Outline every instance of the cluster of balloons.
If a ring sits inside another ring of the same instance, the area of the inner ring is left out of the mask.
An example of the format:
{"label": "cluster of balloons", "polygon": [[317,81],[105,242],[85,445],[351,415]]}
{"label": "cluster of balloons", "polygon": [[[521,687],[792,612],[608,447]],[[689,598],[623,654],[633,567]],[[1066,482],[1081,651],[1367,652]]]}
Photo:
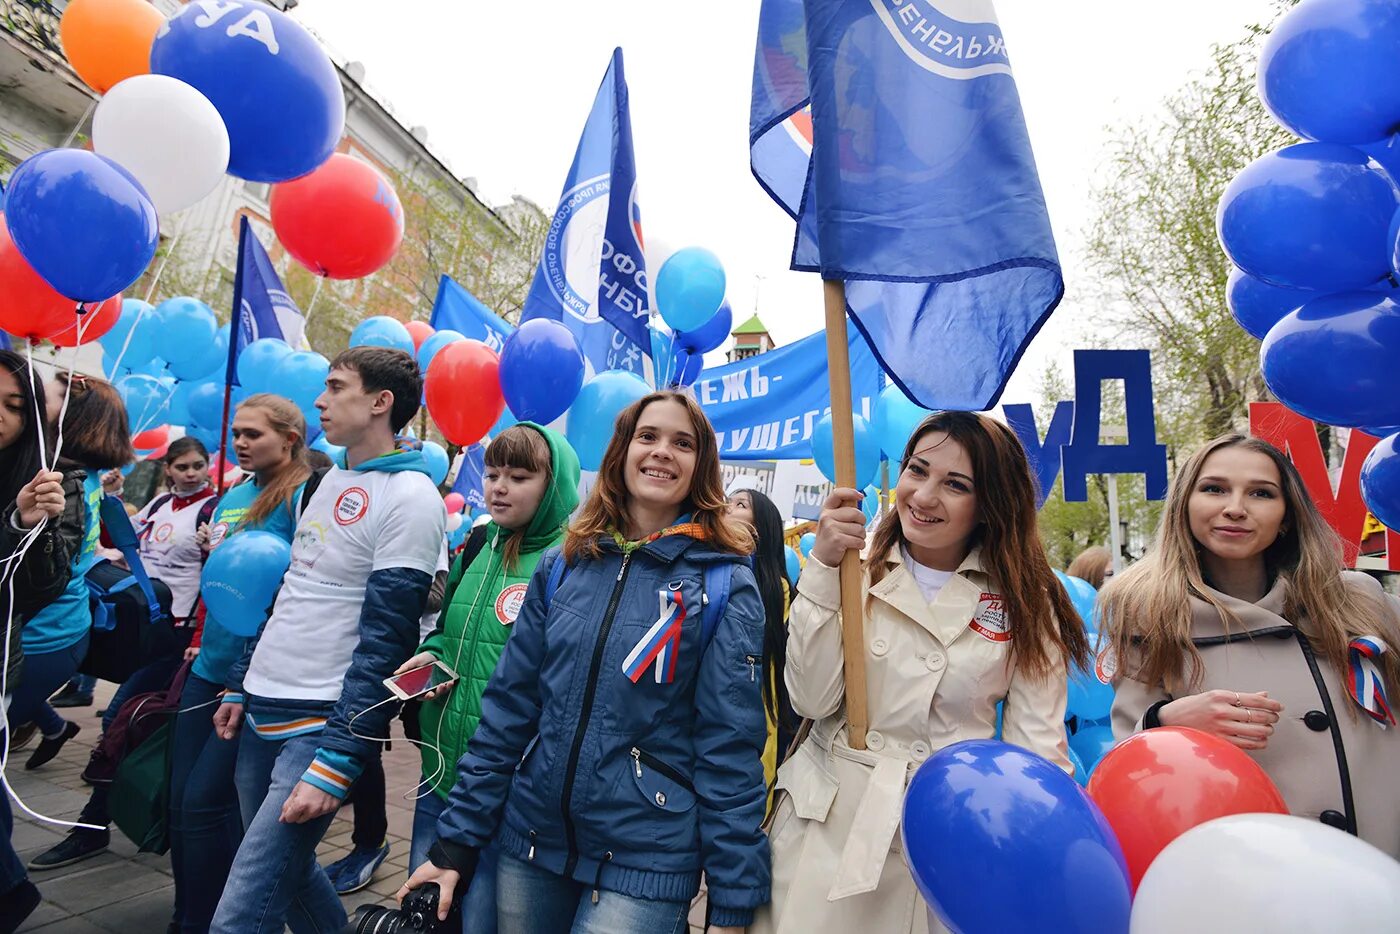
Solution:
{"label": "cluster of balloons", "polygon": [[689,386],[697,380],[702,370],[704,354],[719,347],[728,337],[733,325],[733,312],[725,298],[727,280],[722,264],[711,251],[698,247],[687,247],[670,254],[661,266],[654,283],[655,302],[662,321],[649,325],[653,363],[658,387]]}
{"label": "cluster of balloons", "polygon": [[1373,450],[1362,472],[1362,490],[1370,511],[1389,527],[1400,527],[1400,463],[1395,435],[1400,424],[1400,395],[1395,392],[1392,363],[1400,349],[1400,124],[1400,81],[1394,68],[1395,49],[1400,48],[1400,7],[1371,0],[1310,0],[1286,13],[1266,40],[1259,63],[1258,88],[1263,103],[1280,124],[1305,140],[1257,159],[1229,184],[1218,207],[1218,235],[1233,264],[1226,299],[1237,323],[1262,341],[1261,369],[1269,389],[1293,411],[1325,424],[1357,428],[1387,440]]}

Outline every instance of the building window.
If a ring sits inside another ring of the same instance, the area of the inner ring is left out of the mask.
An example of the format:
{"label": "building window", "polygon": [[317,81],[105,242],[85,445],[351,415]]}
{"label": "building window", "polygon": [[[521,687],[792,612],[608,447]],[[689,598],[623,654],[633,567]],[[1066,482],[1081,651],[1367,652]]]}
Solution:
{"label": "building window", "polygon": [[244,181],[244,188],[246,193],[252,198],[262,203],[267,203],[270,193],[270,184],[251,181]]}

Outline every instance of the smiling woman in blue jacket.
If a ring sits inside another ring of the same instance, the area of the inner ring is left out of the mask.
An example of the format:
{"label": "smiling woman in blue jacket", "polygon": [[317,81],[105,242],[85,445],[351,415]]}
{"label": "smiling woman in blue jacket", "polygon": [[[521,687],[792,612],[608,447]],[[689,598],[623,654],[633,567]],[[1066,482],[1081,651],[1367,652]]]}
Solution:
{"label": "smiling woman in blue jacket", "polygon": [[501,661],[483,696],[481,723],[458,767],[458,779],[437,827],[438,841],[399,895],[430,881],[441,885],[443,917],[452,896],[470,882],[480,849],[494,839],[500,850],[497,908],[500,934],[680,932],[704,872],[707,882],[711,932],[742,929],[769,897],[768,849],[760,829],[766,797],[760,756],[765,732],[760,681],[764,612],[747,556],[753,545],[745,528],[727,521],[715,436],[704,414],[688,396],[666,390],[646,396],[620,414],[590,498],[568,534],[562,553],[550,552],[537,567]]}

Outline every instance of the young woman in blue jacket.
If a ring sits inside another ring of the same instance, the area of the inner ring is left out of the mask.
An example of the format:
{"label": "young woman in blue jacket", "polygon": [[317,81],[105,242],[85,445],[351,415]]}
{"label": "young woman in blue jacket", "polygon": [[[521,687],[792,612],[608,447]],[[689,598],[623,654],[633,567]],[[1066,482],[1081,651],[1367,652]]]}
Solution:
{"label": "young woman in blue jacket", "polygon": [[740,931],[769,897],[768,849],[760,827],[764,815],[762,666],[764,610],[747,557],[753,546],[745,526],[728,521],[714,432],[696,402],[679,392],[650,393],[621,413],[588,501],[568,533],[561,553],[549,553],[536,569],[507,647],[483,697],[481,722],[464,757],[429,855],[399,894],[433,881],[440,886],[443,918],[453,895],[470,883],[481,848],[493,840],[499,849],[497,910],[500,934],[679,932],[686,929],[689,905],[706,875],[711,932]]}

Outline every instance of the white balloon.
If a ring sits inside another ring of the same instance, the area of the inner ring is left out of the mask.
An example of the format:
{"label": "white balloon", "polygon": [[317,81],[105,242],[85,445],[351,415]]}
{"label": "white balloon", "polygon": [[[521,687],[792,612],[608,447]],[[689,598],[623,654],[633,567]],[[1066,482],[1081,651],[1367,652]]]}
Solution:
{"label": "white balloon", "polygon": [[1400,864],[1376,847],[1313,819],[1277,814],[1242,814],[1212,820],[1187,831],[1163,849],[1146,871],[1133,901],[1130,934],[1333,934],[1344,931],[1365,931],[1369,934],[1400,933]]}
{"label": "white balloon", "polygon": [[458,513],[452,513],[447,516],[446,527],[447,532],[454,532],[460,527],[464,520],[462,514]]}
{"label": "white balloon", "polygon": [[92,126],[93,151],[117,162],[141,183],[159,213],[176,212],[192,205],[213,190],[228,169],[229,141],[226,125],[212,103],[194,87],[167,75],[147,74],[125,79],[109,90],[95,109]]}

